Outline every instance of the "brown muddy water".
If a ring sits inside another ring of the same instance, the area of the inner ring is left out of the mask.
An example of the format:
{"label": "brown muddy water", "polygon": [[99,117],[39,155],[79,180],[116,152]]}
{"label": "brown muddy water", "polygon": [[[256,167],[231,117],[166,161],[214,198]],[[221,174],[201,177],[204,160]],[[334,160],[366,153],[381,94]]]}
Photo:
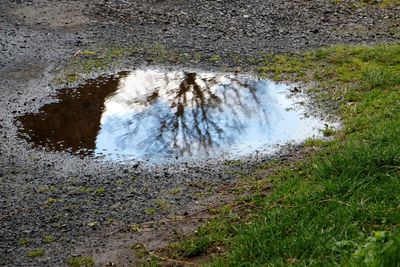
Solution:
{"label": "brown muddy water", "polygon": [[309,137],[319,136],[325,121],[311,116],[305,116],[305,107],[301,103],[307,101],[306,97],[288,85],[275,83],[255,76],[225,73],[170,71],[158,69],[140,69],[130,72],[122,72],[116,75],[89,80],[78,87],[61,89],[57,97],[57,102],[45,105],[36,113],[26,114],[18,118],[21,123],[20,135],[36,146],[44,147],[54,151],[65,151],[84,156],[98,157],[113,161],[134,160],[166,161],[179,159],[234,158],[248,155],[260,151],[272,153],[281,145],[291,142],[300,142]]}

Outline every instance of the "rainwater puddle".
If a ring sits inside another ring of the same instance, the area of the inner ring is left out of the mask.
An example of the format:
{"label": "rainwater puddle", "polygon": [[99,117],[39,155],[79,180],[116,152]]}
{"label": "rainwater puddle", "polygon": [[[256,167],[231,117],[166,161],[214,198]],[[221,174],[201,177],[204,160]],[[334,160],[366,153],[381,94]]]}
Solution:
{"label": "rainwater puddle", "polygon": [[143,69],[88,81],[77,88],[59,90],[58,102],[45,105],[36,113],[26,114],[18,118],[22,125],[21,135],[37,146],[45,147],[52,150],[119,161],[132,160],[166,161],[180,159],[201,159],[221,157],[232,158],[248,155],[257,151],[274,152],[278,146],[291,142],[299,142],[309,137],[319,135],[325,122],[317,118],[304,116],[305,108],[298,102],[306,100],[302,93],[292,93],[289,86],[258,78],[256,76],[220,73],[169,71],[154,69]]}

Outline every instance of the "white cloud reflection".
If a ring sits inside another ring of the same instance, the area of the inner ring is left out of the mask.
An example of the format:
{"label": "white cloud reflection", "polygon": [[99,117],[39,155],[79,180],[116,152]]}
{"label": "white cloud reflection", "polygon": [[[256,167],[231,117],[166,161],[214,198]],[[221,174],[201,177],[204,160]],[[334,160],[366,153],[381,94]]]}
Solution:
{"label": "white cloud reflection", "polygon": [[166,72],[159,70],[136,70],[120,80],[118,90],[106,99],[104,111],[101,118],[101,128],[96,139],[96,154],[103,153],[110,159],[132,158],[137,159],[166,159],[180,157],[192,157],[199,158],[220,155],[224,153],[235,156],[253,152],[271,145],[282,144],[291,141],[298,142],[317,133],[323,122],[314,118],[305,118],[300,114],[304,111],[297,109],[290,109],[299,99],[294,97],[288,98],[288,86],[249,76],[217,73],[188,73],[177,71]]}

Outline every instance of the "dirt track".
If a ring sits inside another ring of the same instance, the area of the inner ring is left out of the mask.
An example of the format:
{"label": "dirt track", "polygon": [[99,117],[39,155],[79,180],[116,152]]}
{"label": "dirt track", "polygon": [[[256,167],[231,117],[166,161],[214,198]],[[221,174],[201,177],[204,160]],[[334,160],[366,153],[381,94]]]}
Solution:
{"label": "dirt track", "polygon": [[[233,167],[210,162],[175,166],[150,167],[135,163],[126,165],[104,164],[92,159],[82,159],[63,153],[55,153],[33,148],[25,141],[18,138],[15,117],[26,112],[37,111],[43,104],[53,101],[49,96],[58,90],[54,82],[54,75],[68,63],[77,51],[115,44],[140,47],[145,43],[165,45],[169,49],[175,49],[183,53],[199,52],[206,58],[216,54],[228,59],[223,63],[235,67],[229,56],[256,55],[260,52],[295,52],[340,43],[366,43],[400,41],[400,9],[381,9],[335,5],[328,1],[246,1],[210,0],[206,1],[156,0],[141,1],[93,0],[75,1],[67,0],[41,1],[23,0],[0,0],[0,238],[0,266],[64,266],[68,257],[81,254],[93,256],[97,263],[116,262],[122,267],[134,263],[129,247],[136,242],[146,242],[150,248],[159,246],[172,230],[167,227],[159,231],[166,233],[163,238],[150,234],[140,237],[135,233],[117,233],[111,236],[106,234],[130,225],[160,218],[168,214],[182,214],[186,211],[192,211],[198,195],[233,182],[235,178],[229,174]],[[171,203],[169,209],[152,215],[145,211],[156,206],[156,199],[162,199]],[[46,249],[43,257],[31,258],[27,256],[28,251],[39,247]],[[147,62],[139,52],[125,64],[139,65]],[[188,62],[184,65],[196,68],[207,68],[209,63],[202,61],[196,63]],[[55,242],[45,243],[42,238],[47,235],[54,235]],[[189,232],[195,225],[179,225]],[[31,242],[24,247],[20,240]],[[99,188],[104,188],[104,192],[97,194]],[[178,188],[179,192],[170,194]]]}

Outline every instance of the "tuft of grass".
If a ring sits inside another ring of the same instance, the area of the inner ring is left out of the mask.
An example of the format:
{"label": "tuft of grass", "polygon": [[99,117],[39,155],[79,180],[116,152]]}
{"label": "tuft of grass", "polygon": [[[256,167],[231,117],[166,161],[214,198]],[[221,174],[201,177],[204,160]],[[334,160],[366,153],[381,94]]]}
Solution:
{"label": "tuft of grass", "polygon": [[70,257],[67,262],[68,266],[73,267],[89,267],[94,266],[94,262],[95,263],[92,257],[84,256],[78,256],[76,257]]}
{"label": "tuft of grass", "polygon": [[164,211],[168,210],[171,206],[171,205],[167,200],[163,199],[156,199],[154,203],[158,210],[163,211]]}
{"label": "tuft of grass", "polygon": [[45,252],[46,251],[42,248],[38,248],[34,249],[28,252],[27,255],[29,257],[40,257],[44,256]]}
{"label": "tuft of grass", "polygon": [[79,55],[82,56],[94,56],[98,53],[96,51],[88,50],[84,50],[80,52]]}
{"label": "tuft of grass", "polygon": [[57,189],[56,188],[54,185],[50,185],[48,186],[40,186],[37,191],[40,193],[46,193],[53,192]]}
{"label": "tuft of grass", "polygon": [[[338,265],[373,266],[398,266],[392,264],[398,260],[400,246],[397,231],[400,214],[400,124],[400,80],[396,74],[400,73],[400,44],[386,44],[373,46],[339,46],[293,55],[264,55],[259,66],[261,74],[278,78],[305,82],[318,81],[317,102],[337,102],[339,108],[336,112],[343,118],[344,128],[335,134],[336,139],[326,144],[309,139],[304,145],[320,147],[311,157],[296,163],[288,163],[263,180],[274,183],[271,194],[250,196],[252,209],[233,222],[224,216],[205,226],[206,231],[199,236],[193,236],[177,247],[178,255],[185,257],[206,253],[209,248],[216,244],[228,246],[229,251],[226,255],[215,258],[210,262],[209,266],[274,266],[299,265],[327,266]],[[252,181],[252,173],[242,178]],[[373,265],[378,262],[388,262],[388,265]],[[374,240],[370,239],[371,233],[378,233]],[[380,240],[379,233],[387,233]],[[232,232],[225,231],[233,228]]]}
{"label": "tuft of grass", "polygon": [[325,125],[325,127],[322,131],[323,136],[328,137],[334,135],[336,131],[334,128],[330,127],[327,125]]}
{"label": "tuft of grass", "polygon": [[212,55],[209,59],[210,61],[215,63],[221,61],[222,59],[220,55]]}
{"label": "tuft of grass", "polygon": [[177,195],[180,193],[181,193],[182,189],[181,187],[174,187],[176,188],[172,188],[167,191],[167,193],[170,195],[174,195],[172,196]]}
{"label": "tuft of grass", "polygon": [[32,240],[26,239],[21,239],[19,242],[20,246],[25,246],[23,247],[30,245],[28,244],[32,243]]}
{"label": "tuft of grass", "polygon": [[146,216],[147,215],[151,215],[151,216],[156,214],[157,210],[154,208],[146,208],[145,211]]}
{"label": "tuft of grass", "polygon": [[59,200],[55,198],[49,197],[46,201],[46,205],[51,205],[59,201]]}
{"label": "tuft of grass", "polygon": [[114,219],[111,217],[107,217],[106,221],[108,225],[109,224],[113,224],[114,223]]}
{"label": "tuft of grass", "polygon": [[140,225],[138,224],[132,224],[130,225],[129,226],[129,231],[133,233],[136,233],[141,232],[142,229]]}
{"label": "tuft of grass", "polygon": [[179,63],[184,61],[184,55],[180,53],[177,51],[169,49],[163,45],[158,44],[150,46],[146,45],[147,47],[147,53],[146,60],[151,62],[160,63]]}
{"label": "tuft of grass", "polygon": [[79,78],[78,75],[74,74],[69,74],[68,76],[67,74],[66,81],[67,83],[72,84],[76,82],[77,82],[78,78]]}
{"label": "tuft of grass", "polygon": [[95,194],[100,195],[104,194],[106,190],[105,189],[104,187],[100,187],[95,190]]}
{"label": "tuft of grass", "polygon": [[223,163],[228,166],[239,167],[244,164],[239,160],[227,160]]}
{"label": "tuft of grass", "polygon": [[43,238],[43,242],[47,243],[51,243],[55,241],[55,237],[52,235],[45,235]]}
{"label": "tuft of grass", "polygon": [[195,52],[193,55],[193,57],[194,61],[199,62],[201,61],[202,57],[202,53],[198,52]]}
{"label": "tuft of grass", "polygon": [[326,146],[326,141],[319,139],[318,139],[309,138],[305,140],[303,144],[305,148],[306,147],[322,147]]}

